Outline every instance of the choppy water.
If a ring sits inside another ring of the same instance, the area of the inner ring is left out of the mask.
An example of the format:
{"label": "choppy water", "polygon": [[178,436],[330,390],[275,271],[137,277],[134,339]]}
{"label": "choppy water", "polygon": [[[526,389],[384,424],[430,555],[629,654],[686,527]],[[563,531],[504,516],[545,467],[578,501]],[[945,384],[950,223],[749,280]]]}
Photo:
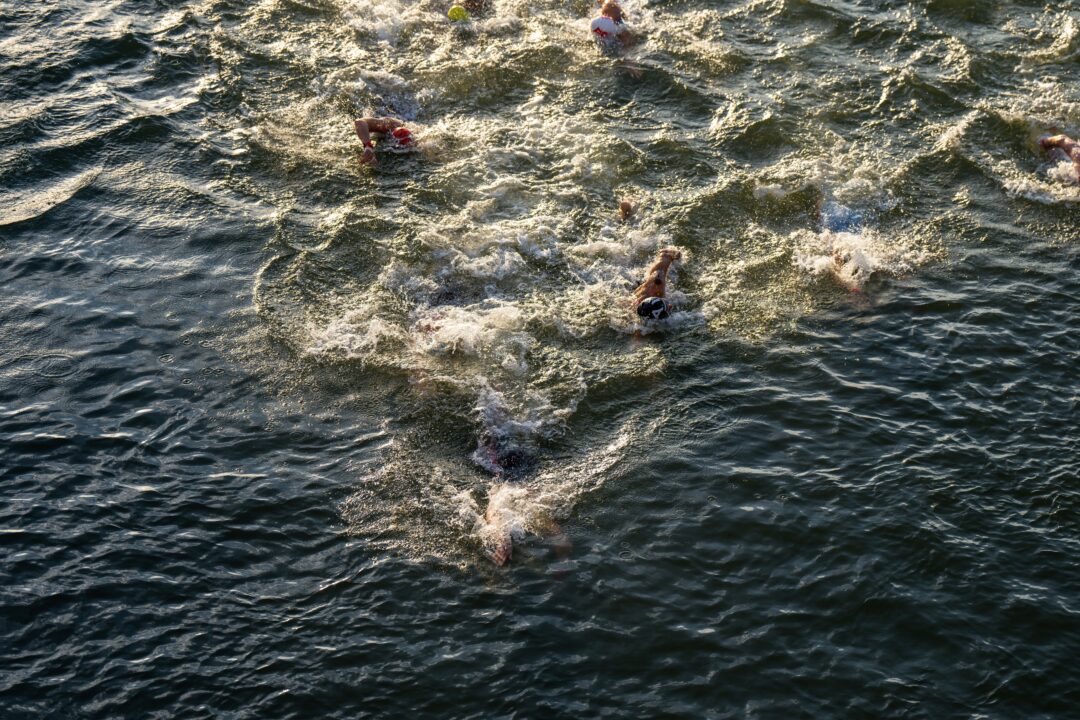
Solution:
{"label": "choppy water", "polygon": [[[1080,349],[1080,187],[1039,153],[1034,140],[1049,127],[1080,133],[1080,11],[1070,2],[626,2],[643,42],[623,59],[603,57],[586,37],[591,4],[494,0],[492,13],[460,28],[445,20],[446,2],[17,0],[0,4],[0,539],[0,717],[48,717],[748,717],[1066,718],[1075,714],[1080,650],[1080,479],[1077,372]],[[662,245],[682,247],[672,320],[638,333],[624,298]],[[359,167],[350,118],[390,110],[419,130],[420,152],[383,156],[375,173]],[[511,565],[498,570],[484,559],[486,506],[518,537]],[[625,196],[641,205],[634,222],[619,224],[614,207]]]}

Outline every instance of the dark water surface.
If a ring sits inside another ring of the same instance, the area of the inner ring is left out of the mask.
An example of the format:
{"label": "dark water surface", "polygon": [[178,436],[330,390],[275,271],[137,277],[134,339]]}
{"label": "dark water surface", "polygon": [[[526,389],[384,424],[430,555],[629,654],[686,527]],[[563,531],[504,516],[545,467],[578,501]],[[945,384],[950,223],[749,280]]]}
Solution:
{"label": "dark water surface", "polygon": [[[1080,188],[1040,155],[1034,140],[1050,127],[1080,133],[1080,10],[1072,3],[933,1],[626,2],[643,42],[621,61],[602,57],[586,39],[590,2],[494,0],[494,13],[453,29],[444,2],[12,0],[0,3],[0,629],[0,718],[655,718],[1069,718],[1080,703],[1080,395]],[[638,334],[624,299],[657,247],[682,247],[672,321]],[[350,117],[389,110],[417,127],[421,152],[381,156],[377,172],[359,168]],[[494,533],[509,529],[517,539],[512,564],[499,570],[483,557]],[[859,264],[859,292],[846,290],[828,271],[837,252]],[[844,207],[866,219],[857,228],[822,228],[819,207]],[[642,206],[635,222],[621,226],[611,211],[627,195]]]}

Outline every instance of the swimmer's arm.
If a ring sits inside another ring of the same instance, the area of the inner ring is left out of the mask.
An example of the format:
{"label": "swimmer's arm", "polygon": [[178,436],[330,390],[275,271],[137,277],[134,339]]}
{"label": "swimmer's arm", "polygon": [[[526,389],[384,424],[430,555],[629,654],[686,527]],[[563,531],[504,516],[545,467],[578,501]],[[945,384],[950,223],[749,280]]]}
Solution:
{"label": "swimmer's arm", "polygon": [[372,130],[369,123],[370,119],[363,118],[354,120],[354,129],[362,144],[366,147],[370,148],[372,144],[370,133]]}
{"label": "swimmer's arm", "polygon": [[1068,136],[1063,134],[1041,137],[1039,143],[1042,148],[1047,150],[1055,148],[1059,148],[1072,155],[1076,149],[1080,148],[1080,144]]}
{"label": "swimmer's arm", "polygon": [[391,118],[383,117],[385,118],[359,118],[354,121],[354,128],[358,137],[365,146],[369,146],[371,142],[370,133],[377,133],[386,134],[403,125],[401,121]]}
{"label": "swimmer's arm", "polygon": [[375,158],[372,142],[370,136],[369,119],[362,118],[354,120],[354,129],[364,148],[361,157],[361,163],[366,164],[374,164]]}
{"label": "swimmer's arm", "polygon": [[391,132],[395,129],[403,126],[403,122],[394,118],[388,117],[382,117],[378,118],[363,118],[370,131],[376,133],[387,134]]}
{"label": "swimmer's arm", "polygon": [[676,254],[668,250],[663,250],[647,271],[647,277],[655,276],[661,279],[665,278],[668,270],[673,261],[678,258]]}
{"label": "swimmer's arm", "polygon": [[634,291],[633,296],[634,300],[639,302],[647,297],[665,297],[665,271],[654,266],[649,271],[644,282]]}

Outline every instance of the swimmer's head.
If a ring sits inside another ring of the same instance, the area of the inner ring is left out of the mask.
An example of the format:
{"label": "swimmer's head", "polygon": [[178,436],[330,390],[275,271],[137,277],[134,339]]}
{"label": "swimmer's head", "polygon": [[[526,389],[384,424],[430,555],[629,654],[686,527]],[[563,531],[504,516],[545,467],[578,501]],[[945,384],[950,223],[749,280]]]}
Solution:
{"label": "swimmer's head", "polygon": [[669,316],[669,306],[663,298],[657,297],[649,297],[642,300],[638,305],[636,309],[638,315],[643,318],[649,320],[655,320],[664,319]]}
{"label": "swimmer's head", "polygon": [[392,130],[391,134],[400,146],[406,146],[412,143],[414,139],[413,139],[411,131],[407,128],[402,126],[403,127],[398,127]]}
{"label": "swimmer's head", "polygon": [[605,0],[600,9],[600,14],[609,18],[617,22],[623,22],[623,15],[621,7],[613,0]]}

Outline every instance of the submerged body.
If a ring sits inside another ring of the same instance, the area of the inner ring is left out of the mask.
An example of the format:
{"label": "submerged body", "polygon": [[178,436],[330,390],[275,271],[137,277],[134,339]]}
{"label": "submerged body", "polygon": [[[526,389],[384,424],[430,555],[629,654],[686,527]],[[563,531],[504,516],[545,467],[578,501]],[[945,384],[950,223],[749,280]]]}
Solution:
{"label": "submerged body", "polygon": [[533,465],[529,453],[510,437],[493,432],[488,428],[482,434],[479,446],[473,457],[474,461],[494,474],[498,481],[489,491],[480,534],[489,558],[497,565],[502,566],[511,559],[514,539],[521,540],[526,534],[526,523],[515,503],[528,496],[528,489],[523,483],[515,482]]}

